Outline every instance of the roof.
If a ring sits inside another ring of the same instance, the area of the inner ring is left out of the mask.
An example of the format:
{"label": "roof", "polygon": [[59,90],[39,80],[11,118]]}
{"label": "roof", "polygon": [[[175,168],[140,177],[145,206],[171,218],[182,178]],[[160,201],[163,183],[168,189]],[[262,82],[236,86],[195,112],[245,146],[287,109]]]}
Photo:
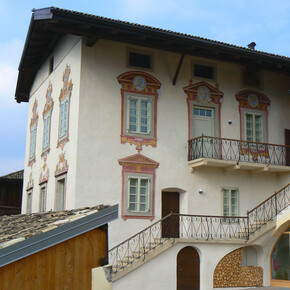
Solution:
{"label": "roof", "polygon": [[0,216],[0,267],[62,242],[86,232],[99,227],[117,218],[118,218],[118,205],[113,206],[102,205],[91,207],[87,207],[76,209],[56,212],[34,213],[24,214],[9,216]]}
{"label": "roof", "polygon": [[52,53],[53,49],[60,38],[66,34],[86,36],[86,46],[92,46],[101,38],[175,52],[185,55],[199,56],[243,64],[258,67],[262,69],[269,70],[278,71],[285,74],[290,75],[290,58],[253,49],[190,35],[133,23],[108,18],[54,7],[33,10],[32,16],[21,60],[19,66],[19,72],[15,96],[17,102],[28,101],[30,90],[35,76],[38,69],[46,58]]}
{"label": "roof", "polygon": [[23,180],[23,176],[24,170],[20,170],[3,176],[0,176],[0,180],[3,179],[11,179],[15,180],[16,179]]}

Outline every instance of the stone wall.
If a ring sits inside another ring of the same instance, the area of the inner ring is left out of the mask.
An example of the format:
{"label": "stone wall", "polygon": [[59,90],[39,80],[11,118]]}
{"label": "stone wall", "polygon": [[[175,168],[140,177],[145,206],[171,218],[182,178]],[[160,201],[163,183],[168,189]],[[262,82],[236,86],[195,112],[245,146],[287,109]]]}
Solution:
{"label": "stone wall", "polygon": [[215,288],[236,287],[263,286],[263,271],[262,267],[257,267],[253,266],[243,267],[242,264],[242,260],[243,248],[240,248],[228,254],[223,258],[220,261],[216,267],[214,272],[213,287]]}

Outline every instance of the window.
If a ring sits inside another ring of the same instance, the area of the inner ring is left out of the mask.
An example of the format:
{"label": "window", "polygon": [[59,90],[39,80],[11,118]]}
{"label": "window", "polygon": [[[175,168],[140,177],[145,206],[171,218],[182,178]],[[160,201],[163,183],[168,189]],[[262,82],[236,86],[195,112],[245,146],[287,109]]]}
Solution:
{"label": "window", "polygon": [[36,125],[35,125],[31,127],[30,132],[30,149],[29,158],[30,160],[35,159],[35,154],[36,138]]}
{"label": "window", "polygon": [[128,210],[134,212],[148,212],[149,210],[149,199],[150,183],[150,179],[148,178],[133,177],[129,177],[128,182]]}
{"label": "window", "polygon": [[[238,207],[239,207],[238,198],[238,191],[237,189],[223,188],[222,191],[222,215],[225,216],[238,216],[239,212]],[[232,220],[226,219],[224,219],[224,221],[229,222],[229,221],[234,222],[237,220],[235,219],[230,219]]]}
{"label": "window", "polygon": [[65,138],[66,136],[67,138],[68,124],[68,102],[69,102],[68,98],[64,98],[61,102],[60,109],[60,123],[59,134],[59,138],[60,140]]}
{"label": "window", "polygon": [[216,67],[214,64],[202,63],[193,63],[193,71],[192,73],[193,77],[198,78],[210,80],[216,80]]}
{"label": "window", "polygon": [[55,207],[56,211],[60,211],[64,210],[65,206],[65,201],[66,183],[66,177],[58,177],[56,181],[56,196]]}
{"label": "window", "polygon": [[28,190],[30,191],[27,191],[27,200],[26,211],[27,213],[31,213],[32,211],[32,190]]}
{"label": "window", "polygon": [[152,180],[153,176],[151,174],[147,174],[129,173],[129,172],[125,174],[126,178],[125,195],[126,193],[125,199],[125,203],[126,209],[125,211],[127,215],[140,216],[145,216],[152,215],[152,191],[153,193]]}
{"label": "window", "polygon": [[127,66],[130,67],[136,67],[146,69],[152,69],[152,55],[148,53],[145,53],[137,51],[132,51],[128,50],[127,53]]}
{"label": "window", "polygon": [[258,142],[262,142],[264,141],[263,134],[264,136],[263,129],[264,125],[263,124],[263,114],[259,113],[249,112],[246,111],[244,114],[244,122],[245,138],[247,141]]}
{"label": "window", "polygon": [[44,118],[44,126],[43,143],[43,151],[47,150],[49,148],[50,132],[50,114],[47,114]]}
{"label": "window", "polygon": [[46,210],[46,184],[42,186],[41,185],[40,192],[40,212],[45,212]]}
{"label": "window", "polygon": [[247,67],[242,70],[243,80],[243,85],[247,87],[261,88],[262,86],[262,72],[255,67]]}
{"label": "window", "polygon": [[146,134],[150,134],[151,132],[151,119],[152,103],[150,98],[137,97],[132,96],[128,96],[128,100],[127,103],[128,107],[127,124],[127,128],[128,132],[133,133]]}

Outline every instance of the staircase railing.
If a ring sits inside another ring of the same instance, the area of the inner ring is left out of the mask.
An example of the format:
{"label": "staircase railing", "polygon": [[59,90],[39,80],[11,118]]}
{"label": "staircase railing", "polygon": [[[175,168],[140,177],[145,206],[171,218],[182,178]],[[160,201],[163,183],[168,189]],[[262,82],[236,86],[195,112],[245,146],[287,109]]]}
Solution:
{"label": "staircase railing", "polygon": [[260,229],[260,228],[279,214],[279,213],[290,205],[290,183],[275,193],[260,204],[251,210],[247,212],[248,223],[249,225],[248,227],[249,235],[253,234],[256,230]]}
{"label": "staircase railing", "polygon": [[195,215],[189,215],[172,213],[161,219],[113,248],[109,252],[109,261],[112,266],[114,273],[133,263],[136,259],[145,259],[146,254],[169,240],[174,243],[176,238],[188,238],[204,240],[227,240],[236,239],[249,240],[250,236],[290,205],[290,183],[284,187],[253,209],[247,212],[247,216],[217,216]]}

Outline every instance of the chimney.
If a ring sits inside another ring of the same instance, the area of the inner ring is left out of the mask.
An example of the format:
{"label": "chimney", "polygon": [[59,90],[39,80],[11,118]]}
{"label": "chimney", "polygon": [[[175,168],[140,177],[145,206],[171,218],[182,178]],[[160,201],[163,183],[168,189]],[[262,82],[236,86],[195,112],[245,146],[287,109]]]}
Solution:
{"label": "chimney", "polygon": [[248,48],[251,49],[253,49],[254,51],[256,44],[255,42],[250,42],[252,43],[248,44]]}

